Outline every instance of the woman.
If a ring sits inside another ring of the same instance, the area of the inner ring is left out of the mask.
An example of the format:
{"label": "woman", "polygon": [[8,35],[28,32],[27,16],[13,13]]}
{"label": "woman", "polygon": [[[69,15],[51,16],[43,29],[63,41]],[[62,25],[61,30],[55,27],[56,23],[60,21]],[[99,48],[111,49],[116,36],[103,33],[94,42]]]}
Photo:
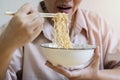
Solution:
{"label": "woman", "polygon": [[[102,79],[103,80],[109,79],[113,80],[120,79],[119,75],[120,73],[119,67],[119,63],[120,49],[119,39],[115,38],[111,31],[108,27],[108,24],[97,15],[91,12],[88,12],[84,10],[79,9],[79,6],[82,1],[83,0],[44,0],[44,1],[40,3],[39,8],[41,8],[40,12],[47,12],[52,13],[63,12],[68,14],[70,19],[71,19],[71,23],[69,26],[70,35],[71,41],[72,43],[83,44],[92,44],[98,46],[95,51],[95,54],[93,60],[90,65],[82,69],[67,69],[61,66],[54,66],[44,58],[40,45],[41,43],[52,42],[53,30],[53,24],[52,20],[48,18],[43,20],[43,18],[39,16],[39,12],[32,8],[32,6],[28,3],[22,6],[16,13],[10,21],[3,33],[1,34],[0,39],[0,80],[5,80],[3,79],[12,80],[22,79],[25,80],[64,80],[68,79],[73,80],[79,80],[83,79],[96,80]],[[46,61],[46,66],[45,64]],[[108,69],[110,70],[105,70]]]}

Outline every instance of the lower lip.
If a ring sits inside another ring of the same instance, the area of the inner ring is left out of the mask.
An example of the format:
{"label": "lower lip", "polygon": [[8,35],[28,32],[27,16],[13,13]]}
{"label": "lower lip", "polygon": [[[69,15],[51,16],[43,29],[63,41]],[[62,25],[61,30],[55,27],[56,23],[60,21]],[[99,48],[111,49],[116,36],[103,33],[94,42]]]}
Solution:
{"label": "lower lip", "polygon": [[59,12],[65,13],[69,13],[73,10],[71,9],[58,9]]}

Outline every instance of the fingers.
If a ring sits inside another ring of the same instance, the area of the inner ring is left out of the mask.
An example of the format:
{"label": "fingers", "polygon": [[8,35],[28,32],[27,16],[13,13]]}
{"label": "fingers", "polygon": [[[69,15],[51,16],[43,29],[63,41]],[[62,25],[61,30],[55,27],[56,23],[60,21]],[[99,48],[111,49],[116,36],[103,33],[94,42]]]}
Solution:
{"label": "fingers", "polygon": [[42,30],[43,24],[44,19],[39,17],[37,17],[32,20],[34,21],[28,21],[29,23],[28,22],[29,28],[30,29],[32,30],[37,27],[41,27]]}
{"label": "fingers", "polygon": [[[44,22],[44,18],[39,15],[39,12],[34,12],[34,13],[27,16],[28,22],[29,22],[31,23],[33,21],[37,19],[39,19],[40,23],[43,23]],[[30,21],[31,21],[31,22],[30,22]]]}
{"label": "fingers", "polygon": [[61,74],[62,74],[67,77],[71,77],[72,75],[70,71],[59,65],[57,66],[52,65],[48,60],[45,65],[46,65],[57,72]]}
{"label": "fingers", "polygon": [[50,68],[59,73],[67,77],[68,78],[70,79],[68,80],[78,80],[79,77],[81,77],[81,74],[85,71],[81,70],[78,69],[78,70],[69,71],[69,69],[65,68],[64,67],[59,65],[57,66],[52,65],[48,60],[45,65],[46,65]]}
{"label": "fingers", "polygon": [[100,59],[99,52],[99,47],[97,47],[94,52],[94,54],[92,62],[90,65],[90,66],[94,68],[98,68]]}
{"label": "fingers", "polygon": [[37,31],[41,29],[42,29],[42,27],[44,19],[39,16],[39,12],[35,11],[32,6],[28,3],[24,4],[16,13],[16,17],[14,18],[20,19],[17,21],[22,21],[19,23],[25,25],[22,27],[26,27],[26,29],[29,33],[29,30],[31,34],[33,32],[36,33],[36,32],[39,33]]}
{"label": "fingers", "polygon": [[[34,11],[36,10],[34,9],[33,8],[29,3],[27,3],[25,4],[17,11],[16,15],[18,15],[18,17],[21,21],[22,22],[28,25],[29,25],[30,29],[32,27],[35,28],[37,28],[34,26],[39,26],[43,24],[44,20],[42,17],[41,18],[38,11]],[[22,15],[22,16],[21,17],[21,15]],[[23,17],[23,15],[24,15],[24,16]],[[31,27],[30,27],[30,26],[31,26]]]}
{"label": "fingers", "polygon": [[35,11],[32,6],[28,3],[24,4],[16,13],[17,14],[23,15],[27,15],[34,12]]}

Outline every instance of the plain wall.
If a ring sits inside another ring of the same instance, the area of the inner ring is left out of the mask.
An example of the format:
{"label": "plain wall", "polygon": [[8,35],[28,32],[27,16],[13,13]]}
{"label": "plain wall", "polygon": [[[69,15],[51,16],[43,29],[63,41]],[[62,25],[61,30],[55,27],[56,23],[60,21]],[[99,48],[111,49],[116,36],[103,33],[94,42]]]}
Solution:
{"label": "plain wall", "polygon": [[[114,31],[115,32],[118,34],[120,33],[120,7],[119,3],[120,5],[120,0],[83,0],[83,1],[80,7],[86,9],[90,11],[94,11],[94,12],[98,13],[104,17],[106,17],[109,23],[111,24]],[[22,5],[26,2],[28,2],[33,3],[31,4],[35,7],[37,7],[39,1],[42,1],[40,0],[0,0],[0,25],[1,25],[7,22],[11,17],[4,14],[6,11],[15,11]]]}
{"label": "plain wall", "polygon": [[86,9],[91,10],[102,15],[103,17],[107,18],[108,21],[112,27],[114,32],[118,34],[120,33],[120,0],[83,0],[83,2],[81,6],[81,7]]}

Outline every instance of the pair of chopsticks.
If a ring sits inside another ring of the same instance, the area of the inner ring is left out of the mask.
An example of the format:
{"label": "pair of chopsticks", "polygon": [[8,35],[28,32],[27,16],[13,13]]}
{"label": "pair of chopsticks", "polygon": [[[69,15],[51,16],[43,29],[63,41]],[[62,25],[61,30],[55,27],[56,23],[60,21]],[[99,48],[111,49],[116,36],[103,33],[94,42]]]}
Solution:
{"label": "pair of chopsticks", "polygon": [[[57,14],[54,13],[39,13],[41,17],[53,17]],[[5,12],[5,15],[9,15],[12,16],[16,13],[14,12]]]}

